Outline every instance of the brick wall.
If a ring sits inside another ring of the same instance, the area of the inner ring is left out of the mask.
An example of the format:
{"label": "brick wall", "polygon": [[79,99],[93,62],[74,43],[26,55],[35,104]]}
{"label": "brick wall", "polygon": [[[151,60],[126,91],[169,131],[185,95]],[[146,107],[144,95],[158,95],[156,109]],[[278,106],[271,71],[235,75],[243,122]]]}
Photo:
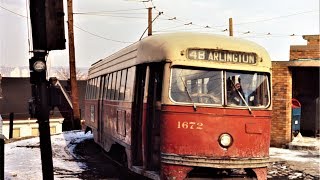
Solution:
{"label": "brick wall", "polygon": [[320,35],[304,35],[303,37],[306,41],[307,39],[307,45],[294,45],[290,46],[290,60],[307,59],[320,59]]}
{"label": "brick wall", "polygon": [[291,110],[292,88],[292,77],[291,72],[288,67],[281,62],[272,62],[272,70],[273,76],[272,80],[273,88],[273,111],[271,125],[271,146],[282,147],[291,142]]}
{"label": "brick wall", "polygon": [[[292,70],[288,67],[290,63],[283,61],[272,61],[272,70],[273,76],[272,80],[273,86],[273,110],[271,126],[271,146],[282,147],[288,144],[292,140],[291,131],[291,111],[292,87]],[[319,46],[320,39],[320,35],[304,35],[303,38],[307,41],[307,45],[296,45],[290,46],[290,59],[291,63],[299,61],[292,61],[294,60],[307,60],[305,59],[314,60],[320,60],[320,44]],[[308,63],[308,61],[303,61],[303,63]],[[294,80],[297,81],[297,79]]]}

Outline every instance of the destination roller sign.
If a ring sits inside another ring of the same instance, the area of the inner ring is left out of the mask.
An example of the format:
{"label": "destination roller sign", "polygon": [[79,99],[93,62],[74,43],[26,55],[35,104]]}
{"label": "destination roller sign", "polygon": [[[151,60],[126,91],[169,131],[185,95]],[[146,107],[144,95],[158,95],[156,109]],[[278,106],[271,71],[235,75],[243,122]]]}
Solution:
{"label": "destination roller sign", "polygon": [[233,51],[222,50],[210,49],[188,49],[187,57],[192,60],[204,60],[220,62],[229,62],[233,63],[250,64],[256,64],[257,60],[257,55],[254,53],[249,53]]}

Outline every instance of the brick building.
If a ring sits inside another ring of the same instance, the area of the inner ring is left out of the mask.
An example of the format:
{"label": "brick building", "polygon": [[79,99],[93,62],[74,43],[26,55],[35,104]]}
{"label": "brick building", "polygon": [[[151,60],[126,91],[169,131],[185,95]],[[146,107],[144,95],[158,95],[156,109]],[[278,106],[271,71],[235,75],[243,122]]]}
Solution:
{"label": "brick building", "polygon": [[297,99],[301,104],[301,112],[300,131],[303,136],[315,137],[319,135],[319,96],[320,52],[320,44],[319,46],[320,35],[306,35],[302,37],[307,41],[307,45],[294,45],[290,46],[290,61],[273,61],[272,66],[273,76],[272,80],[273,86],[273,113],[271,135],[271,146],[286,146],[292,139],[292,126],[294,122],[292,124],[292,98]]}

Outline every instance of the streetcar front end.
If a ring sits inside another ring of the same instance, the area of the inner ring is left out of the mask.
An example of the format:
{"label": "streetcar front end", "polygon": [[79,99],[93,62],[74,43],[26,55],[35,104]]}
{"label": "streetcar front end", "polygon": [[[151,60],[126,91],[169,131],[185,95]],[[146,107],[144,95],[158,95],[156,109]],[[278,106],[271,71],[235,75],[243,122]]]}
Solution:
{"label": "streetcar front end", "polygon": [[[161,108],[161,170],[163,179],[175,178],[179,179],[207,176],[218,178],[243,176],[261,179],[266,179],[269,157],[271,114],[271,79],[270,68],[253,68],[252,64],[258,64],[257,57],[251,58],[251,54],[236,52],[231,52],[214,50],[203,50],[189,53],[189,60],[191,53],[197,53],[191,57],[195,59],[190,63],[183,62],[173,63],[167,66],[164,78],[169,82],[164,84],[162,97],[164,102]],[[210,56],[218,58],[235,57],[242,59],[240,63],[213,62],[205,63],[199,60],[199,55],[202,60],[208,60]]]}

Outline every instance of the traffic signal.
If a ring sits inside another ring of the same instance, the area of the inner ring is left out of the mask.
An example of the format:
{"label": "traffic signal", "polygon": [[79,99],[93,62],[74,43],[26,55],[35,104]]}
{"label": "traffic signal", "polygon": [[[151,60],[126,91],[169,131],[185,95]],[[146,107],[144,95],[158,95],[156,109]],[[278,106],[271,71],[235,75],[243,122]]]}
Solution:
{"label": "traffic signal", "polygon": [[47,81],[46,80],[46,62],[44,57],[31,57],[33,58],[29,59],[30,79],[30,83],[32,84],[36,84]]}
{"label": "traffic signal", "polygon": [[64,22],[64,17],[63,0],[30,0],[30,15],[32,32],[33,46],[33,50],[58,50],[65,49],[65,44],[66,40],[65,37]]}

